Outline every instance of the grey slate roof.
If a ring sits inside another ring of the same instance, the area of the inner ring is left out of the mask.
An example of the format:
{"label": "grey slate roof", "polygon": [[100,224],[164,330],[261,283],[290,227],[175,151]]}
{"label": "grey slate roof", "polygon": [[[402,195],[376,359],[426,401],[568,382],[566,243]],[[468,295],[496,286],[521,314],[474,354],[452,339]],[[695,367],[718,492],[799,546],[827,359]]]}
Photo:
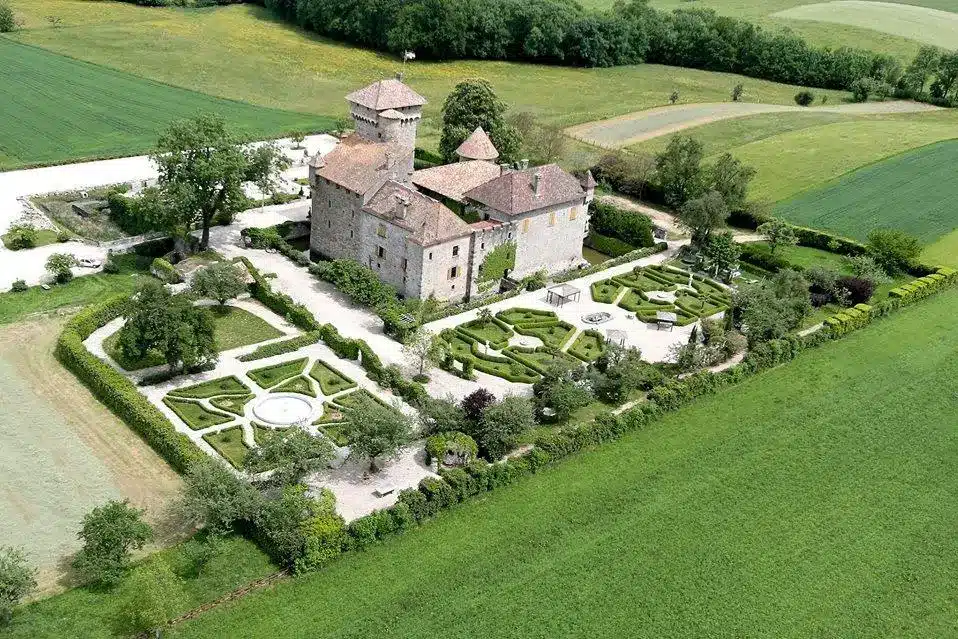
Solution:
{"label": "grey slate roof", "polygon": [[494,160],[499,157],[499,153],[488,136],[481,127],[477,127],[455,151],[461,158],[475,160]]}
{"label": "grey slate roof", "polygon": [[426,99],[397,79],[385,79],[373,83],[346,96],[346,100],[377,111],[415,106],[421,106],[427,103]]}
{"label": "grey slate roof", "polygon": [[[429,246],[469,235],[473,232],[469,225],[441,203],[415,190],[393,181],[389,181],[377,192],[363,209],[380,218],[388,221],[410,232],[410,240],[423,246]],[[396,201],[401,198],[408,202],[404,215],[400,215],[401,206]]]}
{"label": "grey slate roof", "polygon": [[[465,197],[508,215],[517,215],[546,207],[582,199],[585,195],[578,179],[555,164],[551,164],[523,170],[510,172],[467,191]],[[535,174],[539,175],[538,193],[534,189]]]}
{"label": "grey slate roof", "polygon": [[412,182],[418,186],[458,202],[462,202],[464,198],[463,194],[472,189],[501,175],[501,168],[496,164],[482,160],[471,160],[419,170],[413,173]]}

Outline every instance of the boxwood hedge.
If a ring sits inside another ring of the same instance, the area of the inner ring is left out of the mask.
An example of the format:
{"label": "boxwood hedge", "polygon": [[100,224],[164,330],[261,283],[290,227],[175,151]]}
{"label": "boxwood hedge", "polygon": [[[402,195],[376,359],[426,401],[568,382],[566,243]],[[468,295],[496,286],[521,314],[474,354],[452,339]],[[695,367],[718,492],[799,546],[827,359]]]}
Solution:
{"label": "boxwood hedge", "polygon": [[88,307],[69,320],[57,341],[55,353],[60,362],[80,379],[98,399],[135,431],[176,470],[184,472],[195,462],[206,457],[185,435],[178,433],[173,425],[136,387],[127,377],[95,356],[84,346],[83,341],[97,329],[119,316],[125,311],[129,303],[128,296],[118,296],[98,305]]}

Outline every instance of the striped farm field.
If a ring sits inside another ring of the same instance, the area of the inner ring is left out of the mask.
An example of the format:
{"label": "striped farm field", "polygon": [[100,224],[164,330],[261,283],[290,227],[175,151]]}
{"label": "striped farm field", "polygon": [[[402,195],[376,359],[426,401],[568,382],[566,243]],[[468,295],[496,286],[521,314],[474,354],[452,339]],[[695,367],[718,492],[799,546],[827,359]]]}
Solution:
{"label": "striped farm field", "polygon": [[158,135],[170,121],[206,112],[218,113],[227,120],[237,135],[250,139],[274,136],[293,130],[320,130],[331,126],[332,118],[260,107],[190,91],[66,57],[0,37],[0,84],[3,96],[0,107],[0,170],[66,161],[145,153],[154,145]]}
{"label": "striped farm field", "polygon": [[955,178],[955,168],[958,164],[958,139],[925,146],[860,169],[780,204],[773,210],[776,215],[801,225],[829,230],[848,237],[864,240],[870,231],[877,228],[898,228],[917,237],[924,243],[930,244],[958,229],[958,182]]}

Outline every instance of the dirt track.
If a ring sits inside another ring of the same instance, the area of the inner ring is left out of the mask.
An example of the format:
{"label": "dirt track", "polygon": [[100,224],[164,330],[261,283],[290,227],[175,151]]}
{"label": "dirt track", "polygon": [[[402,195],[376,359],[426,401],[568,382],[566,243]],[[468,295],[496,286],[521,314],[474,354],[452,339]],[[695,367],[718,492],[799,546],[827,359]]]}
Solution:
{"label": "dirt track", "polygon": [[602,147],[619,148],[664,135],[718,121],[765,113],[816,112],[855,115],[871,115],[933,111],[940,108],[925,104],[903,101],[888,101],[853,104],[841,104],[812,107],[736,102],[684,104],[660,107],[632,113],[614,118],[576,125],[565,130],[568,135]]}
{"label": "dirt track", "polygon": [[64,571],[65,560],[78,546],[75,536],[81,517],[93,507],[109,499],[124,498],[146,510],[162,544],[184,532],[168,522],[167,506],[180,490],[181,480],[146,444],[94,398],[53,356],[53,347],[64,320],[60,318],[47,318],[0,327],[0,460],[0,543],[24,546],[41,570],[41,587],[46,593],[56,589]]}

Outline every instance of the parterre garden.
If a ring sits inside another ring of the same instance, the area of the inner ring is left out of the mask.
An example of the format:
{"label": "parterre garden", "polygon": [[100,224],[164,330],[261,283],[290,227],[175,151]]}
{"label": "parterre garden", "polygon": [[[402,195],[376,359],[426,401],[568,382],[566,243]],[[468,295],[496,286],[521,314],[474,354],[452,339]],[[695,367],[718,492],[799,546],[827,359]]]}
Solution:
{"label": "parterre garden", "polygon": [[[451,329],[444,330],[440,335],[449,347],[449,359],[460,362],[462,376],[470,378],[474,369],[509,381],[530,384],[536,382],[552,363],[558,360],[574,363],[592,362],[604,352],[604,337],[596,331],[585,331],[572,340],[577,331],[575,326],[559,319],[554,312],[535,309],[511,308],[492,315],[482,316]],[[446,369],[456,370],[451,363],[447,362]]]}
{"label": "parterre garden", "polygon": [[[602,303],[616,303],[620,307],[635,313],[640,321],[652,323],[657,321],[657,312],[670,312],[677,316],[676,325],[683,326],[727,310],[731,307],[731,297],[728,289],[714,281],[697,274],[690,277],[690,272],[668,266],[653,265],[635,268],[632,272],[591,284],[592,300]],[[674,299],[656,298],[654,292],[674,293]]]}
{"label": "parterre garden", "polygon": [[247,452],[261,441],[264,433],[280,430],[289,426],[262,423],[248,408],[253,399],[266,397],[272,393],[290,393],[318,399],[312,407],[323,406],[323,414],[312,424],[338,447],[349,444],[342,427],[347,423],[348,408],[360,393],[381,401],[364,388],[354,392],[357,383],[321,359],[314,359],[309,367],[310,357],[302,357],[265,366],[251,368],[244,374],[251,382],[244,381],[235,376],[227,376],[171,390],[163,399],[163,403],[190,429],[199,433],[205,441],[235,468],[242,469]]}

